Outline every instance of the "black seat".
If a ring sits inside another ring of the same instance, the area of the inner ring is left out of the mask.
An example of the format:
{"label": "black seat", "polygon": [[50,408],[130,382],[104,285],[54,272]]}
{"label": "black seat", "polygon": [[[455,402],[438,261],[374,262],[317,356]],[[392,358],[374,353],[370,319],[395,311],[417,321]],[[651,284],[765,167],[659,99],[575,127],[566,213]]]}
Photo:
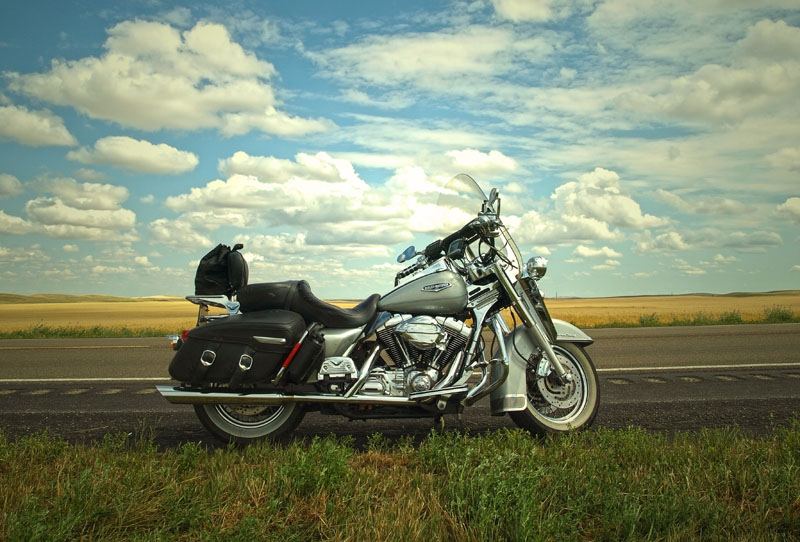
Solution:
{"label": "black seat", "polygon": [[289,310],[299,314],[308,322],[318,322],[329,328],[356,328],[368,323],[375,316],[380,295],[375,293],[351,309],[343,309],[319,299],[313,294],[309,285],[305,280],[270,283],[259,283],[246,285],[238,290],[237,299],[240,304],[240,310],[244,313],[275,309]]}

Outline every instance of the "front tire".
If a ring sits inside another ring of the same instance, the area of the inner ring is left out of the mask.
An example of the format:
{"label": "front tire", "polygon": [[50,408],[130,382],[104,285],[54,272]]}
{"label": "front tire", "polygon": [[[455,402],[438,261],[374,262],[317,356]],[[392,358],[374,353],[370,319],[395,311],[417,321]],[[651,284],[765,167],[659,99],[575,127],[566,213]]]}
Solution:
{"label": "front tire", "polygon": [[586,428],[591,425],[597,413],[599,401],[599,391],[597,375],[591,359],[581,347],[572,343],[556,343],[553,348],[564,368],[573,375],[573,381],[564,385],[555,382],[553,376],[539,377],[535,367],[529,367],[526,372],[527,405],[525,410],[508,413],[518,426],[538,435],[559,434]]}
{"label": "front tire", "polygon": [[267,439],[274,440],[284,436],[296,428],[303,419],[305,412],[302,406],[296,403],[287,403],[279,406],[267,405],[242,405],[204,404],[194,405],[195,412],[203,426],[216,437],[226,443],[246,444],[259,440]]}

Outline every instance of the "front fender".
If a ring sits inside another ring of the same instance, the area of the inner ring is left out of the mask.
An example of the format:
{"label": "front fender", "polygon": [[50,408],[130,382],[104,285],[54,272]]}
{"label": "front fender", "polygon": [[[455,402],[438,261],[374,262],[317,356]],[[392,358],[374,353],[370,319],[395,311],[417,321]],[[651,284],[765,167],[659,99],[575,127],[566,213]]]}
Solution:
{"label": "front fender", "polygon": [[[490,393],[490,406],[492,415],[501,415],[507,412],[526,410],[527,406],[527,389],[526,382],[527,360],[534,351],[538,349],[534,344],[524,325],[519,325],[503,338],[509,358],[509,371],[508,376],[503,384]],[[558,342],[569,342],[588,345],[593,343],[593,339],[574,325],[562,320],[552,319],[556,329]],[[495,364],[492,370],[492,381],[501,378],[503,372],[499,364]],[[494,360],[501,356],[499,344],[493,353]]]}
{"label": "front fender", "polygon": [[557,319],[551,319],[554,325],[557,333],[557,342],[567,342],[576,343],[584,345],[591,345],[594,341],[590,336],[574,325],[565,321]]}

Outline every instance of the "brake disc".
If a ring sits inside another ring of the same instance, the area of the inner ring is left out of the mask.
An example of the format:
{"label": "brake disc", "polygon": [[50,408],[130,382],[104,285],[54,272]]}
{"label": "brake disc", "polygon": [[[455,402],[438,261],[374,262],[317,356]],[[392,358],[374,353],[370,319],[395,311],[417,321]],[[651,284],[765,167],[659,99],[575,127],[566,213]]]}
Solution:
{"label": "brake disc", "polygon": [[[564,384],[557,383],[553,371],[547,376],[536,379],[536,386],[543,399],[548,403],[553,406],[560,409],[569,409],[575,406],[581,398],[583,384],[580,378],[573,378],[571,382]],[[560,362],[568,374],[576,375],[578,372],[572,360],[557,353]]]}

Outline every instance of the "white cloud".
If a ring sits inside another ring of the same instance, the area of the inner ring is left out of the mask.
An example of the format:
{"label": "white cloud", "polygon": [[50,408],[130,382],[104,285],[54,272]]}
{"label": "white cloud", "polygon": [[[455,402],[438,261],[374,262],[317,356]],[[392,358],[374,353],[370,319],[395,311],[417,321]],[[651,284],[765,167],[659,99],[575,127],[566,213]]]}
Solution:
{"label": "white cloud", "polygon": [[584,258],[618,258],[622,256],[622,254],[611,248],[606,246],[599,248],[590,247],[583,245],[578,245],[573,252],[574,255]]}
{"label": "white cloud", "polygon": [[9,139],[25,145],[34,146],[71,146],[77,144],[77,140],[69,132],[65,127],[61,118],[46,110],[30,111],[24,106],[7,105],[9,106],[0,106],[0,139]]}
{"label": "white cloud", "polygon": [[[786,105],[800,92],[800,65],[793,51],[800,50],[800,28],[790,27],[783,22],[761,21],[750,28],[748,35],[739,44],[741,55],[725,65],[710,62],[692,73],[672,79],[664,88],[649,93],[645,88],[621,94],[617,104],[623,108],[670,116],[691,122],[708,122],[737,123],[753,115],[770,114],[786,115]],[[776,33],[777,43],[767,43],[772,37],[772,32]]]}
{"label": "white cloud", "polygon": [[791,221],[796,224],[800,224],[800,197],[792,197],[787,199],[784,203],[777,206],[777,211],[779,215],[789,219]]}
{"label": "white cloud", "polygon": [[15,175],[5,174],[0,174],[0,198],[5,197],[9,197],[18,195],[24,192],[24,187]]}
{"label": "white cloud", "polygon": [[682,259],[675,259],[676,269],[682,274],[687,276],[691,276],[706,275],[707,273],[706,271],[700,268],[694,266],[690,264],[686,261]]}
{"label": "white cloud", "polygon": [[600,271],[604,271],[611,270],[615,269],[622,264],[618,260],[608,259],[602,264],[592,266],[592,269]]}
{"label": "white cloud", "polygon": [[551,6],[553,0],[491,0],[497,14],[502,18],[516,22],[525,21],[546,21],[550,19],[552,15]]}
{"label": "white cloud", "polygon": [[48,72],[33,74],[8,73],[11,88],[54,104],[71,106],[89,116],[144,130],[175,129],[181,130],[216,129],[226,135],[241,135],[254,129],[281,135],[297,135],[328,129],[333,125],[329,121],[297,118],[277,110],[279,104],[269,80],[276,72],[273,66],[232,41],[226,28],[218,24],[200,22],[191,29],[181,32],[167,24],[137,20],[122,22],[109,29],[103,56],[70,61],[54,59]]}
{"label": "white cloud", "polygon": [[766,248],[776,247],[783,244],[783,240],[780,235],[774,232],[762,231],[745,232],[739,231],[725,231],[714,228],[703,228],[699,229],[680,232],[676,231],[667,231],[654,235],[649,230],[634,236],[636,240],[635,250],[639,252],[657,252],[728,248],[732,248],[742,252],[765,252]]}
{"label": "white cloud", "polygon": [[713,259],[713,262],[719,264],[728,264],[740,261],[734,256],[725,256],[721,254],[716,254]]}
{"label": "white cloud", "polygon": [[800,28],[791,26],[782,20],[774,21],[765,19],[750,27],[746,36],[739,44],[743,52],[747,55],[763,59],[774,60],[789,60],[796,61],[800,56]]}
{"label": "white cloud", "polygon": [[793,172],[800,172],[800,147],[785,147],[774,153],[769,155],[766,157],[770,164],[777,169],[787,170]]}
{"label": "white cloud", "polygon": [[38,223],[51,226],[79,226],[90,228],[117,230],[134,228],[136,220],[136,214],[127,209],[102,210],[94,209],[78,209],[68,206],[60,198],[52,197],[50,198],[37,198],[28,202],[25,208],[27,215]]}
{"label": "white cloud", "polygon": [[178,219],[172,220],[162,218],[154,221],[149,224],[149,228],[154,240],[158,242],[181,250],[188,251],[194,248],[203,247],[210,247],[214,245],[213,241],[204,235],[197,232],[197,228],[191,223],[185,220]]}
{"label": "white cloud", "polygon": [[19,235],[30,233],[37,231],[38,229],[36,225],[20,217],[9,215],[2,210],[0,210],[0,232]]}
{"label": "white cloud", "polygon": [[74,171],[75,176],[84,181],[86,181],[98,183],[107,180],[106,174],[96,170],[88,168],[79,168]]}
{"label": "white cloud", "polygon": [[129,197],[129,190],[122,186],[92,183],[80,183],[70,178],[46,178],[36,181],[35,185],[41,190],[52,193],[69,206],[78,209],[105,210],[116,210],[120,208],[122,203]]}
{"label": "white cloud", "polygon": [[105,164],[123,168],[138,172],[164,174],[178,174],[193,170],[198,165],[198,157],[193,153],[180,150],[165,144],[154,144],[144,140],[138,140],[124,136],[111,136],[98,139],[93,149],[85,147],[68,153],[66,158],[86,164]]}
{"label": "white cloud", "polygon": [[556,211],[570,216],[591,218],[621,227],[632,228],[646,228],[664,225],[668,222],[664,219],[643,213],[639,204],[630,196],[624,193],[616,173],[602,168],[596,168],[593,172],[581,175],[577,181],[569,182],[557,188],[551,198],[555,201]]}
{"label": "white cloud", "polygon": [[466,171],[473,175],[483,176],[496,175],[513,172],[519,167],[515,160],[496,150],[492,150],[488,153],[473,149],[447,151],[446,155],[453,160],[453,166],[456,171]]}
{"label": "white cloud", "polygon": [[134,271],[132,268],[123,266],[112,266],[98,265],[93,267],[92,268],[92,273],[100,275],[105,274],[115,275],[132,273]]}
{"label": "white cloud", "polygon": [[67,253],[76,253],[80,251],[80,249],[77,245],[71,244],[67,244],[63,245],[62,250]]}
{"label": "white cloud", "polygon": [[546,38],[518,35],[508,28],[473,25],[466,27],[433,32],[392,35],[373,35],[345,47],[309,54],[313,59],[322,66],[326,73],[344,81],[376,86],[380,88],[413,85],[423,89],[470,95],[487,89],[482,82],[485,78],[514,72],[520,62],[527,65],[548,57],[553,51],[553,45]]}
{"label": "white cloud", "polygon": [[732,199],[723,197],[697,196],[691,196],[687,198],[682,197],[677,194],[660,189],[655,192],[660,200],[676,208],[685,213],[694,214],[723,215],[736,215],[749,212],[752,208]]}
{"label": "white cloud", "polygon": [[538,245],[567,244],[575,242],[585,242],[597,240],[612,241],[619,241],[624,237],[619,231],[611,230],[608,223],[590,217],[565,215],[559,217],[557,213],[546,216],[540,215],[534,211],[530,211],[521,217],[519,226],[513,229],[513,235],[519,242]]}

